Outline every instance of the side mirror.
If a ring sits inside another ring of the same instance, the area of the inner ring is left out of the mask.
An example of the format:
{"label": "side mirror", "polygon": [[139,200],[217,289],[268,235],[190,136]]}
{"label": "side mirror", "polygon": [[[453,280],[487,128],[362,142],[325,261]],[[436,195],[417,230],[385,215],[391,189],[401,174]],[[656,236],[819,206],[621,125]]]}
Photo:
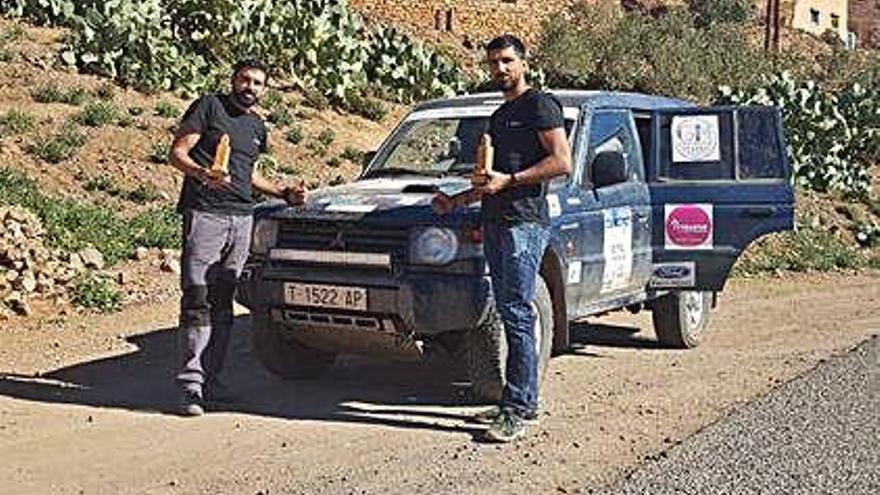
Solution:
{"label": "side mirror", "polygon": [[593,180],[597,188],[606,187],[627,181],[627,165],[624,154],[620,151],[616,150],[607,150],[597,154],[592,163]]}
{"label": "side mirror", "polygon": [[364,153],[362,158],[361,165],[362,172],[365,172],[368,166],[373,159],[377,155],[377,150],[372,150]]}

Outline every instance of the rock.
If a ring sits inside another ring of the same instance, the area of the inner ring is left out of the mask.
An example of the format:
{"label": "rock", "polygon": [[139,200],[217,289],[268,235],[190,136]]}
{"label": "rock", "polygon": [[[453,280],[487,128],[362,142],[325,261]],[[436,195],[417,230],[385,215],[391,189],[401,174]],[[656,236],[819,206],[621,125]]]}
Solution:
{"label": "rock", "polygon": [[20,315],[29,315],[32,311],[27,301],[21,292],[17,291],[12,291],[4,298],[4,304],[10,309]]}
{"label": "rock", "polygon": [[84,264],[88,268],[92,268],[98,270],[104,269],[105,261],[102,253],[97,249],[90,247],[91,248],[86,248],[78,252]]}
{"label": "rock", "polygon": [[161,250],[161,257],[166,260],[171,259],[180,259],[180,251],[175,249],[170,249],[166,248]]}
{"label": "rock", "polygon": [[85,265],[81,256],[77,253],[70,253],[68,256],[68,264],[73,270],[77,272],[85,269]]}
{"label": "rock", "polygon": [[17,271],[13,269],[6,272],[5,278],[8,283],[13,283],[20,277],[20,273]]}
{"label": "rock", "polygon": [[149,251],[146,247],[138,246],[134,251],[132,255],[133,259],[140,261],[144,260],[149,256]]}
{"label": "rock", "polygon": [[162,263],[160,269],[165,272],[170,272],[176,274],[180,274],[181,272],[180,261],[173,259],[165,259]]}
{"label": "rock", "polygon": [[119,285],[126,285],[131,283],[133,279],[132,275],[129,272],[121,271],[116,274],[116,280]]}
{"label": "rock", "polygon": [[29,271],[25,271],[22,276],[19,282],[19,287],[23,292],[27,294],[31,293],[35,291],[37,287],[37,280],[33,272]]}

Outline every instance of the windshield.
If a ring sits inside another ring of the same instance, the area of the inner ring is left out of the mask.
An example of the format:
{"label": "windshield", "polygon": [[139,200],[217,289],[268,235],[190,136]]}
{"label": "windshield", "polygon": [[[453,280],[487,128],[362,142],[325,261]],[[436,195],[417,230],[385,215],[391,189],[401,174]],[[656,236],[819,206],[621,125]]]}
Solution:
{"label": "windshield", "polygon": [[[472,171],[476,158],[476,151],[480,136],[488,131],[489,123],[489,116],[464,116],[458,117],[431,118],[408,120],[402,123],[371,167],[367,176],[372,177],[387,175],[404,175],[409,174],[435,176],[450,174],[467,174]],[[566,130],[570,130],[574,120],[566,119]]]}

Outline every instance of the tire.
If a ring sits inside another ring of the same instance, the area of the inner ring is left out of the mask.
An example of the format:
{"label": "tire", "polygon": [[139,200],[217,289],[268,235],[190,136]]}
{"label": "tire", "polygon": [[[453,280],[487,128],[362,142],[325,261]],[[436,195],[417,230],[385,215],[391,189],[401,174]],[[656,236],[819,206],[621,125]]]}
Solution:
{"label": "tire", "polygon": [[652,310],[653,325],[658,339],[662,346],[666,347],[683,349],[696,347],[701,341],[707,327],[711,311],[711,293],[704,291],[680,291],[671,293],[660,298],[653,303]]}
{"label": "tire", "polygon": [[252,345],[256,355],[264,367],[273,374],[285,380],[316,378],[324,374],[335,362],[336,354],[311,348],[299,342],[292,337],[287,337],[283,335],[279,325],[273,322],[265,308],[255,308],[252,312]]}
{"label": "tire", "polygon": [[[502,322],[494,307],[489,310],[479,326],[467,333],[467,357],[468,371],[473,396],[477,402],[498,404],[501,400],[505,382],[505,374],[507,355],[507,345]],[[536,316],[534,329],[538,351],[538,383],[540,388],[551,354],[553,343],[553,315],[552,302],[548,288],[542,277],[537,278],[533,308]]]}

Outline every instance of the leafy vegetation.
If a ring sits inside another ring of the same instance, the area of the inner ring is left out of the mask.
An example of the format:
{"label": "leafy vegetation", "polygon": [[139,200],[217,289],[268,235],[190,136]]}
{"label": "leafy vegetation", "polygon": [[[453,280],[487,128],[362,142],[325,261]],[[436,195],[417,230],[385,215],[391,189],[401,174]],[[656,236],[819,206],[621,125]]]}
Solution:
{"label": "leafy vegetation", "polygon": [[74,279],[72,293],[72,302],[77,305],[86,308],[94,309],[103,312],[109,312],[118,311],[121,307],[123,300],[123,296],[117,289],[114,282],[108,275],[94,272],[85,272]]}
{"label": "leafy vegetation", "polygon": [[85,105],[80,113],[75,117],[78,123],[91,127],[102,127],[106,125],[110,125],[116,123],[122,115],[119,109],[112,103],[107,101],[96,101]]}
{"label": "leafy vegetation", "polygon": [[45,196],[33,181],[16,171],[0,166],[0,205],[18,205],[33,211],[39,216],[47,230],[47,244],[73,252],[92,245],[100,250],[109,263],[114,263],[129,256],[137,246],[164,248],[174,248],[180,245],[178,216],[172,208],[165,206],[149,210],[130,219],[124,219],[110,209],[81,203],[71,199]]}
{"label": "leafy vegetation", "polygon": [[825,271],[857,268],[865,261],[862,255],[854,248],[848,245],[833,233],[824,228],[804,225],[794,231],[777,234],[759,240],[757,245],[740,258],[735,267],[735,273],[751,273],[785,271]]}
{"label": "leafy vegetation", "polygon": [[41,159],[52,164],[56,164],[71,158],[76,152],[81,147],[86,143],[87,137],[74,125],[67,123],[58,133],[46,140],[39,140],[34,143],[27,149],[32,153]]}
{"label": "leafy vegetation", "polygon": [[764,84],[748,89],[733,89],[726,87],[720,88],[719,103],[772,105],[781,108],[784,117],[790,157],[794,165],[796,178],[799,184],[812,190],[841,192],[849,196],[865,198],[869,195],[871,186],[870,167],[880,162],[880,90],[876,87],[868,89],[857,83],[844,88],[836,94],[825,90],[814,81],[797,81],[787,72],[769,76]]}
{"label": "leafy vegetation", "polygon": [[88,93],[84,88],[78,87],[73,87],[66,90],[62,89],[55,82],[50,82],[39,86],[31,91],[31,96],[34,101],[40,103],[63,103],[78,106],[84,103],[88,97]]}
{"label": "leafy vegetation", "polygon": [[62,58],[86,71],[107,75],[123,83],[149,90],[180,88],[192,91],[216,88],[227,81],[230,64],[245,54],[260,54],[285,78],[302,88],[311,88],[337,102],[345,101],[350,92],[374,83],[383,86],[390,95],[401,101],[451,93],[464,88],[467,82],[458,67],[420,43],[395,30],[386,28],[369,29],[359,15],[349,8],[347,0],[306,0],[291,2],[256,0],[241,2],[230,0],[83,0],[0,0],[0,11],[24,17],[36,23],[66,26],[72,30]]}
{"label": "leafy vegetation", "polygon": [[35,120],[33,116],[27,113],[14,109],[0,116],[0,136],[7,136],[16,135],[28,132],[34,129],[35,125]]}

